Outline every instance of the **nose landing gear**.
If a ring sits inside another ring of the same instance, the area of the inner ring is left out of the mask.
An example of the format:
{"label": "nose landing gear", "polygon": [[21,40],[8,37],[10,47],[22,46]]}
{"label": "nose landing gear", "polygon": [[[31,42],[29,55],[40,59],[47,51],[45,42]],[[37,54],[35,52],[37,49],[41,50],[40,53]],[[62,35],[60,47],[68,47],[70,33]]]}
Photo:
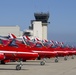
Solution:
{"label": "nose landing gear", "polygon": [[16,65],[16,70],[21,70],[21,69],[23,65],[22,66],[22,61],[19,62],[21,63]]}
{"label": "nose landing gear", "polygon": [[44,57],[43,61],[40,62],[40,65],[45,65],[46,59]]}
{"label": "nose landing gear", "polygon": [[58,60],[58,57],[56,57],[55,61],[57,64]]}
{"label": "nose landing gear", "polygon": [[64,58],[65,62],[67,59],[66,55]]}

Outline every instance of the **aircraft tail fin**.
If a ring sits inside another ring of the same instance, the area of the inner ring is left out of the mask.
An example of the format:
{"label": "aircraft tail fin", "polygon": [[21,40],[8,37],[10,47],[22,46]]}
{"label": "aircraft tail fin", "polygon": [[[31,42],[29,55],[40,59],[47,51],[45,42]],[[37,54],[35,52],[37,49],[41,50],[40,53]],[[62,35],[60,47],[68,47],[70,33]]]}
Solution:
{"label": "aircraft tail fin", "polygon": [[29,40],[31,39],[27,36],[24,37],[28,40]]}
{"label": "aircraft tail fin", "polygon": [[11,32],[8,36],[9,38],[14,39],[17,37],[13,34]]}

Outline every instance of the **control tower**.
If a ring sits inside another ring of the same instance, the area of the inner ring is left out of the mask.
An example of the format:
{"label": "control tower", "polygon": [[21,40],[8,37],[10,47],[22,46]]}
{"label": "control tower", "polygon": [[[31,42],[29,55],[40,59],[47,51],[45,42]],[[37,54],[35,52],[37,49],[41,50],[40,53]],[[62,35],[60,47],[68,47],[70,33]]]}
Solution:
{"label": "control tower", "polygon": [[35,19],[37,21],[41,21],[42,23],[42,39],[47,39],[47,27],[49,22],[48,21],[49,17],[49,13],[34,13]]}

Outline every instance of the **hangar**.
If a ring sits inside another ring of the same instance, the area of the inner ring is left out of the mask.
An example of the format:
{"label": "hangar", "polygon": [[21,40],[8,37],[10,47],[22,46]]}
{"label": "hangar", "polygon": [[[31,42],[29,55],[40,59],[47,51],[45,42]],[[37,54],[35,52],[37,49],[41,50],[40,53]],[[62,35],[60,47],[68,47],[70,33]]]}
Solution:
{"label": "hangar", "polygon": [[2,36],[6,36],[10,33],[12,33],[16,35],[17,37],[22,35],[22,33],[24,32],[20,31],[20,27],[18,25],[12,26],[14,25],[10,26],[12,25],[7,26],[9,25],[5,26],[0,26],[0,35]]}

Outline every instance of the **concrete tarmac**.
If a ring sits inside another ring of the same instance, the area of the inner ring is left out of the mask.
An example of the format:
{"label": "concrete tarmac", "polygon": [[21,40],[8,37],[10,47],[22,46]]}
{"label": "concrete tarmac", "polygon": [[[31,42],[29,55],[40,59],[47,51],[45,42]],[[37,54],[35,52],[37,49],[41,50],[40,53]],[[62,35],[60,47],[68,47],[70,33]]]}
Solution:
{"label": "concrete tarmac", "polygon": [[40,65],[40,61],[42,60],[33,60],[25,62],[23,62],[22,70],[17,71],[16,69],[15,69],[17,64],[19,63],[17,62],[11,62],[4,65],[0,65],[0,75],[76,75],[76,55],[74,59],[70,59],[72,58],[70,57],[69,56],[67,61],[64,61],[64,58],[62,57],[59,58],[59,62],[57,63],[54,62],[54,59],[56,58],[48,59],[46,60],[46,64],[43,66]]}

